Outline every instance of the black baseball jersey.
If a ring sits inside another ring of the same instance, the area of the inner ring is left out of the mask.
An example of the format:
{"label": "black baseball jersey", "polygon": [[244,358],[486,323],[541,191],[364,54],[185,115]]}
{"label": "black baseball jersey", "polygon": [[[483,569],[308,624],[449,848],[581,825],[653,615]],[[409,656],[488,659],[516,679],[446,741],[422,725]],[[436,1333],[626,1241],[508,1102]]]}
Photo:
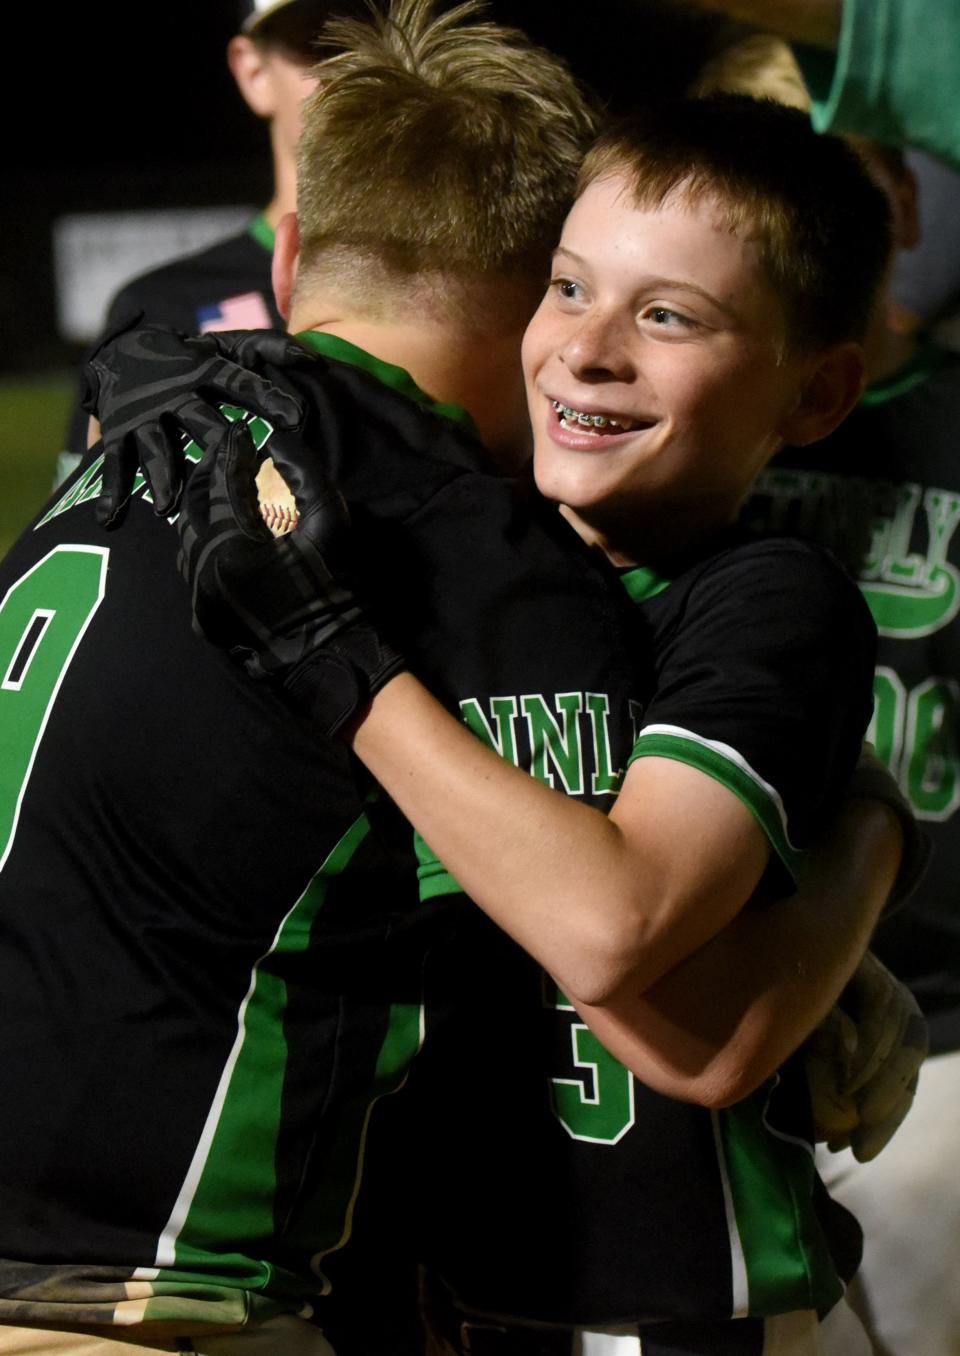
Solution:
{"label": "black baseball jersey", "polygon": [[[828,1201],[814,1171],[809,1112],[802,1072],[791,1065],[737,1106],[714,1113],[651,1092],[609,1055],[536,965],[476,911],[464,911],[459,932],[428,958],[428,1009],[447,1013],[412,1076],[406,1109],[412,1123],[409,1159],[419,1165],[411,1210],[422,1223],[422,1255],[463,1309],[491,1319],[590,1327],[682,1321],[690,1324],[832,1306],[859,1258],[859,1233],[848,1215]],[[869,716],[874,636],[868,611],[838,564],[800,542],[736,544],[665,582],[648,569],[628,570],[621,581],[633,601],[638,667],[631,759],[653,756],[679,759],[720,780],[749,807],[768,836],[783,875],[800,870],[800,853],[811,831],[831,809],[855,761]],[[462,704],[465,716],[481,736],[511,758],[526,708],[508,701]],[[547,773],[569,789],[583,787],[571,747],[556,734]],[[405,1106],[399,1101],[375,1114],[375,1131],[394,1136]],[[678,1334],[678,1350],[716,1350],[706,1340],[700,1327]]]}
{"label": "black baseball jersey", "polygon": [[[261,214],[244,231],[143,274],[126,284],[112,300],[105,325],[105,333],[142,314],[144,323],[168,325],[182,333],[191,335],[212,330],[267,328],[285,329],[285,324],[276,307],[271,280],[271,269],[274,232]],[[79,458],[86,451],[88,415],[76,405],[68,430],[67,453]]]}
{"label": "black baseball jersey", "polygon": [[907,370],[869,390],[860,407],[828,440],[781,458],[763,474],[747,512],[753,526],[800,534],[835,547],[858,580],[880,632],[871,738],[933,840],[935,850],[925,878],[907,908],[882,924],[875,939],[878,953],[912,988],[929,1019],[933,1051],[955,1050],[960,1044],[960,601],[960,482],[956,431],[960,425],[960,358],[931,347]]}
{"label": "black baseball jersey", "polygon": [[[190,630],[189,599],[175,569],[176,529],[155,516],[140,483],[122,530],[106,533],[94,521],[101,460],[93,455],[0,564],[0,1021],[5,1093],[0,1100],[0,1322],[64,1324],[162,1322],[184,1332],[311,1305],[326,1285],[325,1258],[348,1237],[362,1135],[372,1100],[400,1083],[422,1038],[421,973],[429,936],[442,930],[446,901],[419,902],[409,830],[397,835],[342,746],[325,742]],[[548,728],[554,692],[587,694],[578,723],[586,742],[598,709],[612,747],[625,746],[633,681],[620,598],[557,513],[539,507],[527,487],[480,473],[481,450],[462,411],[430,407],[406,375],[337,340],[315,341],[331,355],[297,378],[312,409],[306,440],[321,446],[349,501],[366,579],[419,669],[456,710],[461,698],[489,704],[541,694]],[[607,805],[614,791],[604,771],[586,797]],[[551,731],[532,731],[532,758]]]}

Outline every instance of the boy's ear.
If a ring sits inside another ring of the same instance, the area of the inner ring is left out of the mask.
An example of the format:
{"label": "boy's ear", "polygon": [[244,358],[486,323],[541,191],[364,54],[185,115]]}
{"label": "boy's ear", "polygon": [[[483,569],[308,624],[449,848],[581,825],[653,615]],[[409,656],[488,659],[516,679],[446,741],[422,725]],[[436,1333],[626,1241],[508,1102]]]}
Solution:
{"label": "boy's ear", "polygon": [[272,265],[272,283],[278,310],[285,320],[289,318],[293,292],[297,274],[299,254],[299,233],[297,215],[292,212],[284,215],[277,224]]}
{"label": "boy's ear", "polygon": [[787,445],[804,446],[824,438],[836,428],[858,403],[865,385],[865,364],[862,346],[854,342],[844,342],[821,352],[812,359],[796,405],[787,415],[779,430]]}
{"label": "boy's ear", "polygon": [[243,98],[257,117],[270,118],[275,114],[275,97],[269,64],[260,48],[246,35],[238,34],[231,39],[227,48],[227,63]]}

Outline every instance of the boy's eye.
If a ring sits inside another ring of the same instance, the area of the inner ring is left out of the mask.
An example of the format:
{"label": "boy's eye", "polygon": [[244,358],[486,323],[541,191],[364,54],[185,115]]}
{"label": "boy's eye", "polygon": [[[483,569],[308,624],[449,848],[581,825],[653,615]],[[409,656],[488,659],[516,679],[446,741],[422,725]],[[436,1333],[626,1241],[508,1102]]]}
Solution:
{"label": "boy's eye", "polygon": [[668,308],[659,306],[652,308],[646,313],[646,317],[659,327],[692,327],[694,322],[687,317]]}
{"label": "boy's eye", "polygon": [[580,292],[579,285],[575,282],[569,279],[562,277],[552,279],[549,285],[556,295],[565,300],[577,300]]}

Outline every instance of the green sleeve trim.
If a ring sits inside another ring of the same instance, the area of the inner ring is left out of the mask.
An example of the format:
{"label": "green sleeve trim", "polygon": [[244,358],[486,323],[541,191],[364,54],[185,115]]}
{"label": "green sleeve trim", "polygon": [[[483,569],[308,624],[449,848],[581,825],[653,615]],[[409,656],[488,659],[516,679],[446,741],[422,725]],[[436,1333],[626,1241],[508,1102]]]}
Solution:
{"label": "green sleeve trim", "polygon": [[259,213],[248,225],[247,232],[265,251],[272,254],[275,243],[275,232],[263,213]]}
{"label": "green sleeve trim", "polygon": [[419,865],[417,871],[420,901],[424,902],[441,896],[464,893],[460,885],[420,835],[414,832],[414,846]]}
{"label": "green sleeve trim", "polygon": [[669,758],[700,770],[725,786],[739,798],[756,820],[775,852],[795,882],[799,882],[805,855],[790,842],[783,802],[775,789],[754,771],[735,749],[718,741],[712,741],[677,727],[651,725],[641,732],[628,762],[628,767],[639,758],[649,756]]}
{"label": "green sleeve trim", "polygon": [[319,355],[350,364],[366,371],[392,389],[476,434],[476,425],[467,410],[457,404],[436,402],[423,391],[406,371],[400,367],[382,360],[339,336],[316,330],[309,330],[297,334],[296,338]]}

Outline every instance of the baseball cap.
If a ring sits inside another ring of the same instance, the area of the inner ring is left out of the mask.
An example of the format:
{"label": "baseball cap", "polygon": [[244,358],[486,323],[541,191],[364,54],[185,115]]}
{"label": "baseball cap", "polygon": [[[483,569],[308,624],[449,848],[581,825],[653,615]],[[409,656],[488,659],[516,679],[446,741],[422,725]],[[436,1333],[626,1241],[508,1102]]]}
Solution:
{"label": "baseball cap", "polygon": [[300,0],[241,0],[240,9],[241,20],[240,25],[240,31],[250,33],[268,16],[292,4],[298,3]]}
{"label": "baseball cap", "polygon": [[369,6],[366,0],[240,0],[240,31],[246,34],[269,38],[296,51],[312,52],[316,60],[315,40],[329,19],[339,17],[369,19]]}

